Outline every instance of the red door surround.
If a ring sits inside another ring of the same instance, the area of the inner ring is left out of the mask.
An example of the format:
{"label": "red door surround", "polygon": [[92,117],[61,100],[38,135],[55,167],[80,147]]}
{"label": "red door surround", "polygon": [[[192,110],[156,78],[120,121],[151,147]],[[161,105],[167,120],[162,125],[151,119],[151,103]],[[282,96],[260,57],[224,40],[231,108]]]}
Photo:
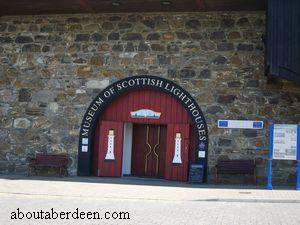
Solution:
{"label": "red door surround", "polygon": [[[101,115],[95,132],[93,160],[93,174],[97,176],[122,176],[122,170],[123,138],[124,132],[123,128],[125,122],[133,123],[131,167],[131,175],[138,176],[157,177],[171,180],[186,181],[188,177],[188,172],[189,164],[194,162],[195,152],[190,150],[195,148],[195,135],[192,135],[193,123],[185,108],[175,99],[166,93],[151,89],[144,88],[130,91],[119,97],[111,103]],[[146,109],[161,113],[159,118],[134,118],[130,113],[142,109]],[[114,154],[115,160],[105,159],[107,155],[109,142],[109,131],[113,129],[114,141]],[[180,136],[180,157],[181,162],[174,163],[176,136]]]}

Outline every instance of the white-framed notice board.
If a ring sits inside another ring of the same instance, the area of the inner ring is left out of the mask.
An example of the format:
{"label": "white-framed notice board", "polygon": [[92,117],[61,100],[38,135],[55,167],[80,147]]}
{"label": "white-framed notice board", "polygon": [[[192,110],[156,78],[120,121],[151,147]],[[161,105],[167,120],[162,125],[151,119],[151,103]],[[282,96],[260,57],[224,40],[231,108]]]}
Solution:
{"label": "white-framed notice board", "polygon": [[273,159],[288,160],[297,160],[297,125],[283,124],[274,124],[273,139]]}
{"label": "white-framed notice board", "polygon": [[300,124],[296,125],[294,124],[275,124],[271,123],[269,126],[269,154],[267,159],[268,161],[268,166],[267,189],[273,189],[272,182],[272,160],[292,160],[297,162],[296,188],[298,190],[300,190]]}

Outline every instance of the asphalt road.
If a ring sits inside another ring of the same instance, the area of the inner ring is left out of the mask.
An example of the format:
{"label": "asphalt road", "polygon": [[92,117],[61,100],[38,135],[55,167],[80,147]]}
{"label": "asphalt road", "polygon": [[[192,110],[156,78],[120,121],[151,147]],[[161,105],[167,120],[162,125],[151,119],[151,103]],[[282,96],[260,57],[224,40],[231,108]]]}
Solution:
{"label": "asphalt road", "polygon": [[[134,224],[139,225],[143,224],[182,225],[188,224],[205,225],[300,225],[300,197],[299,192],[291,190],[270,191],[254,188],[235,188],[221,187],[215,188],[184,185],[177,187],[177,183],[163,183],[165,186],[154,185],[150,182],[124,182],[104,180],[96,180],[96,182],[84,182],[75,180],[59,181],[35,180],[16,180],[0,179],[0,225],[15,224],[93,224],[97,225],[108,224]],[[53,219],[57,215],[62,218]],[[34,219],[33,216],[44,218]]]}

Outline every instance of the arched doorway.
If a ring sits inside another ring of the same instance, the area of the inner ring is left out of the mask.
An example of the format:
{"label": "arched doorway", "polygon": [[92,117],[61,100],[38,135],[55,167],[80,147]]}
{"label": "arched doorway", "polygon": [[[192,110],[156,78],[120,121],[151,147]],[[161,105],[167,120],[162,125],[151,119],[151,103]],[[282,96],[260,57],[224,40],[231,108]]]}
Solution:
{"label": "arched doorway", "polygon": [[188,171],[191,164],[202,164],[206,169],[208,141],[207,127],[201,110],[190,94],[173,82],[160,77],[152,76],[136,76],[123,79],[109,86],[96,97],[88,109],[83,119],[80,133],[78,163],[78,175],[113,176],[131,175],[140,176],[159,177],[172,180],[184,181],[188,180]]}

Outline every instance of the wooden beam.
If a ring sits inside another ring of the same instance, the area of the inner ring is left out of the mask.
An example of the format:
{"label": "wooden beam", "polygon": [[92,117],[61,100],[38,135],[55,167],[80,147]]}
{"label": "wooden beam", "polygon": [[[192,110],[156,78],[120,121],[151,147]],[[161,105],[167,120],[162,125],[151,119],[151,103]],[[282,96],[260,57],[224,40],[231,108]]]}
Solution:
{"label": "wooden beam", "polygon": [[183,0],[172,0],[172,4],[168,6],[164,6],[161,4],[161,0],[119,0],[122,4],[119,6],[112,6],[112,0],[50,0],[9,0],[11,1],[0,0],[0,15],[25,15],[54,14],[83,13],[120,13],[124,12],[128,13],[133,12],[182,12],[217,11],[226,11],[257,10],[266,10],[267,0]]}
{"label": "wooden beam", "polygon": [[198,11],[206,11],[205,2],[204,0],[196,0],[197,8],[198,6]]}

